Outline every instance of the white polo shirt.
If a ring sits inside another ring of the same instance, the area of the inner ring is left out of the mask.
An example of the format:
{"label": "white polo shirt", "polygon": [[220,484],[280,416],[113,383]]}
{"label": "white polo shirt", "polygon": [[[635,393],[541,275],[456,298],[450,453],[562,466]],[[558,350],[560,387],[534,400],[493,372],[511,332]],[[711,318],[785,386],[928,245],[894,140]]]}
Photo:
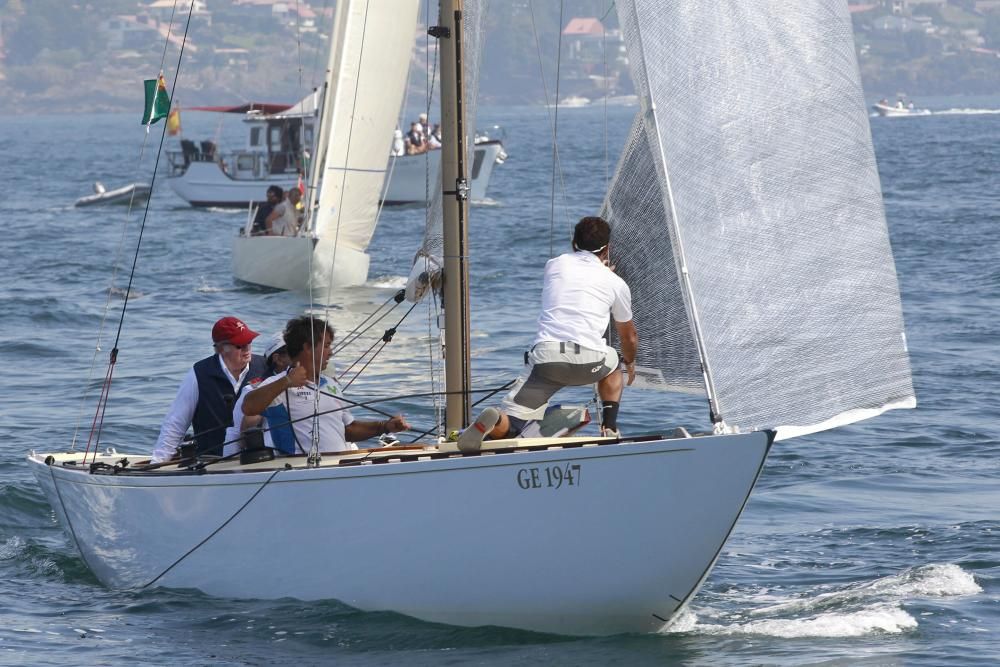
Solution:
{"label": "white polo shirt", "polygon": [[[311,383],[301,387],[294,387],[280,393],[265,410],[263,415],[267,422],[273,446],[280,451],[287,453],[309,453],[312,443],[312,434],[314,426],[318,427],[320,452],[334,452],[357,449],[357,445],[346,441],[345,430],[354,420],[345,403],[338,398],[340,391],[336,385],[324,376],[320,376],[319,390]],[[284,379],[287,371],[262,382],[257,388]],[[294,433],[288,425],[290,420],[294,420]],[[311,417],[315,413],[319,413],[316,418]]]}
{"label": "white polo shirt", "polygon": [[578,251],[553,258],[546,263],[543,280],[542,307],[538,320],[538,330],[534,343],[549,342],[573,342],[593,350],[604,350],[606,343],[603,336],[612,316],[616,322],[629,322],[632,318],[631,293],[627,284],[604,264],[595,254],[585,251]]}

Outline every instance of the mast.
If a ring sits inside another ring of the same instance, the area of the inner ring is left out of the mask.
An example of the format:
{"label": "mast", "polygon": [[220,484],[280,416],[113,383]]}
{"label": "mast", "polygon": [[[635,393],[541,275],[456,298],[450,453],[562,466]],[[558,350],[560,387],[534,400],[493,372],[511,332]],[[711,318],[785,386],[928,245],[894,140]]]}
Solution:
{"label": "mast", "polygon": [[471,404],[469,391],[471,387],[468,273],[468,187],[466,156],[466,133],[463,102],[462,10],[464,0],[440,0],[440,25],[430,29],[431,35],[437,37],[441,64],[441,105],[442,151],[441,160],[444,260],[445,351],[445,387],[447,392],[445,426],[447,434],[465,428],[471,420]]}

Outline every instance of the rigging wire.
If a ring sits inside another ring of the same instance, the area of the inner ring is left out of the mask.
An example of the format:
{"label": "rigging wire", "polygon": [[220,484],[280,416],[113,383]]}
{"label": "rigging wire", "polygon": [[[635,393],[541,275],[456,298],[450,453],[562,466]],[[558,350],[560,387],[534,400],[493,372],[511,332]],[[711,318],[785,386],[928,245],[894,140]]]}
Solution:
{"label": "rigging wire", "polygon": [[555,107],[553,117],[552,173],[551,178],[550,215],[549,256],[553,255],[556,182],[558,159],[558,138],[559,96],[561,77],[562,38],[564,14],[564,0],[560,0],[557,47],[557,52],[555,82]]}
{"label": "rigging wire", "polygon": [[[91,441],[93,440],[95,461],[99,446],[104,416],[109,398],[114,366],[117,360],[118,347],[134,280],[144,232],[149,213],[151,196],[146,201],[138,233],[135,250],[127,286],[124,293],[121,313],[112,349],[109,355],[109,367],[102,392],[96,411],[100,416],[100,420],[95,416],[96,430],[92,427],[88,441],[84,459],[89,452]],[[169,97],[171,101],[175,96],[176,87],[191,21],[194,5],[193,1],[188,7],[188,13],[184,31],[179,50]],[[167,122],[162,128],[150,183],[151,193],[155,184],[161,155],[166,136]],[[174,4],[161,58],[161,67],[166,59],[166,52],[172,28],[178,0],[174,0]],[[146,124],[147,137],[150,130],[150,125]]]}
{"label": "rigging wire", "polygon": [[[354,376],[351,380],[344,385],[342,389],[346,390],[375,359],[392,339],[396,332],[398,327],[415,308],[418,304],[414,303],[400,319],[395,326],[387,330],[381,339],[382,344],[379,348]],[[377,340],[360,358],[338,376],[338,381],[347,375],[348,372],[363,359],[379,344]]]}
{"label": "rigging wire", "polygon": [[[529,0],[528,4],[532,27],[532,31],[535,43],[540,75],[540,79],[542,84],[546,110],[549,115],[549,125],[552,136],[553,151],[558,171],[561,193],[564,200],[566,191],[564,174],[561,165],[561,161],[558,150],[558,143],[552,119],[552,109],[554,105],[558,109],[558,98],[553,105],[550,99],[544,69],[544,61],[542,56],[539,35],[536,24],[533,8],[533,0]],[[553,251],[554,220],[550,220],[550,257]],[[552,199],[552,214],[554,218],[554,199],[555,195],[553,190]],[[560,34],[562,28],[560,24]]]}
{"label": "rigging wire", "polygon": [[[96,344],[87,375],[87,381],[81,397],[70,447],[70,451],[75,451],[83,414],[90,394],[93,372],[96,365],[98,356],[101,351],[101,344],[110,307],[111,299],[114,293],[114,284],[117,278],[129,224],[132,222],[132,214],[134,206],[135,192],[133,191],[122,227],[122,231],[112,264],[112,273],[108,286],[106,300],[99,325]],[[143,135],[136,166],[136,173],[140,171],[149,136],[148,129]],[[158,70],[162,72],[166,58],[167,48],[169,41],[165,39]],[[172,28],[176,1],[172,10],[168,27],[168,37]],[[102,385],[102,397],[108,380],[107,376]],[[91,430],[92,435],[96,423],[92,421]]]}

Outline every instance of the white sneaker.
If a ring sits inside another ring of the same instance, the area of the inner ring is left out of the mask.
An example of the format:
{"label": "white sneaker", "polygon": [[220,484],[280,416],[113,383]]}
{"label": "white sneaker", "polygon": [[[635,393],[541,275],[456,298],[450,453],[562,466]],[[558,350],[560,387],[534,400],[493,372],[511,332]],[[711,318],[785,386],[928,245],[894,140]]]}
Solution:
{"label": "white sneaker", "polygon": [[495,408],[490,407],[485,409],[479,416],[476,421],[462,432],[459,437],[457,442],[459,450],[464,453],[475,453],[480,451],[482,444],[484,438],[496,425],[500,418],[500,412]]}
{"label": "white sneaker", "polygon": [[608,437],[612,438],[621,439],[622,435],[619,430],[612,429],[602,428],[602,437]]}

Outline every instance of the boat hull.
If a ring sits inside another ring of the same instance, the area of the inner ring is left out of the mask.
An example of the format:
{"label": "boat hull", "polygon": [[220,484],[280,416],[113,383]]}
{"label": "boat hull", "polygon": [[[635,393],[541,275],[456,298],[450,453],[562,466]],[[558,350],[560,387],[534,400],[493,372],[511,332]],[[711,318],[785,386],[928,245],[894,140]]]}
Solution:
{"label": "boat hull", "polygon": [[46,464],[44,453],[29,457],[38,480],[88,566],[109,588],[138,589],[153,586],[195,588],[212,595],[237,598],[336,599],[363,610],[390,610],[427,620],[465,626],[494,625],[565,634],[607,634],[656,631],[694,595],[718,556],[755,483],[771,443],[770,433],[751,433],[365,465],[268,470],[217,474],[110,475]]}
{"label": "boat hull", "polygon": [[98,205],[127,205],[131,203],[138,204],[144,203],[150,197],[151,187],[146,184],[132,184],[122,187],[79,198],[73,205],[79,207]]}
{"label": "boat hull", "polygon": [[871,107],[881,116],[888,117],[906,116],[911,114],[912,110],[908,108],[879,104],[875,104]]}
{"label": "boat hull", "polygon": [[[182,173],[168,177],[167,182],[176,194],[194,207],[210,207],[243,208],[254,202],[262,202],[267,188],[273,185],[286,189],[298,186],[297,174],[281,174],[258,178],[233,178],[223,171],[218,162],[194,161],[187,166]],[[426,204],[426,182],[425,169],[429,160],[434,174],[440,159],[440,151],[432,151],[425,155],[396,157],[391,160],[391,176],[384,186],[382,194],[383,202],[390,205]],[[471,173],[471,196],[473,200],[484,200],[497,156],[502,152],[502,145],[498,140],[476,145]],[[432,185],[431,193],[437,188]]]}
{"label": "boat hull", "polygon": [[316,301],[329,302],[338,288],[362,284],[367,280],[370,258],[366,253],[342,244],[338,248],[332,239],[316,239],[306,236],[289,237],[283,236],[253,236],[239,235],[233,241],[233,275],[238,280],[260,286],[312,294]]}

